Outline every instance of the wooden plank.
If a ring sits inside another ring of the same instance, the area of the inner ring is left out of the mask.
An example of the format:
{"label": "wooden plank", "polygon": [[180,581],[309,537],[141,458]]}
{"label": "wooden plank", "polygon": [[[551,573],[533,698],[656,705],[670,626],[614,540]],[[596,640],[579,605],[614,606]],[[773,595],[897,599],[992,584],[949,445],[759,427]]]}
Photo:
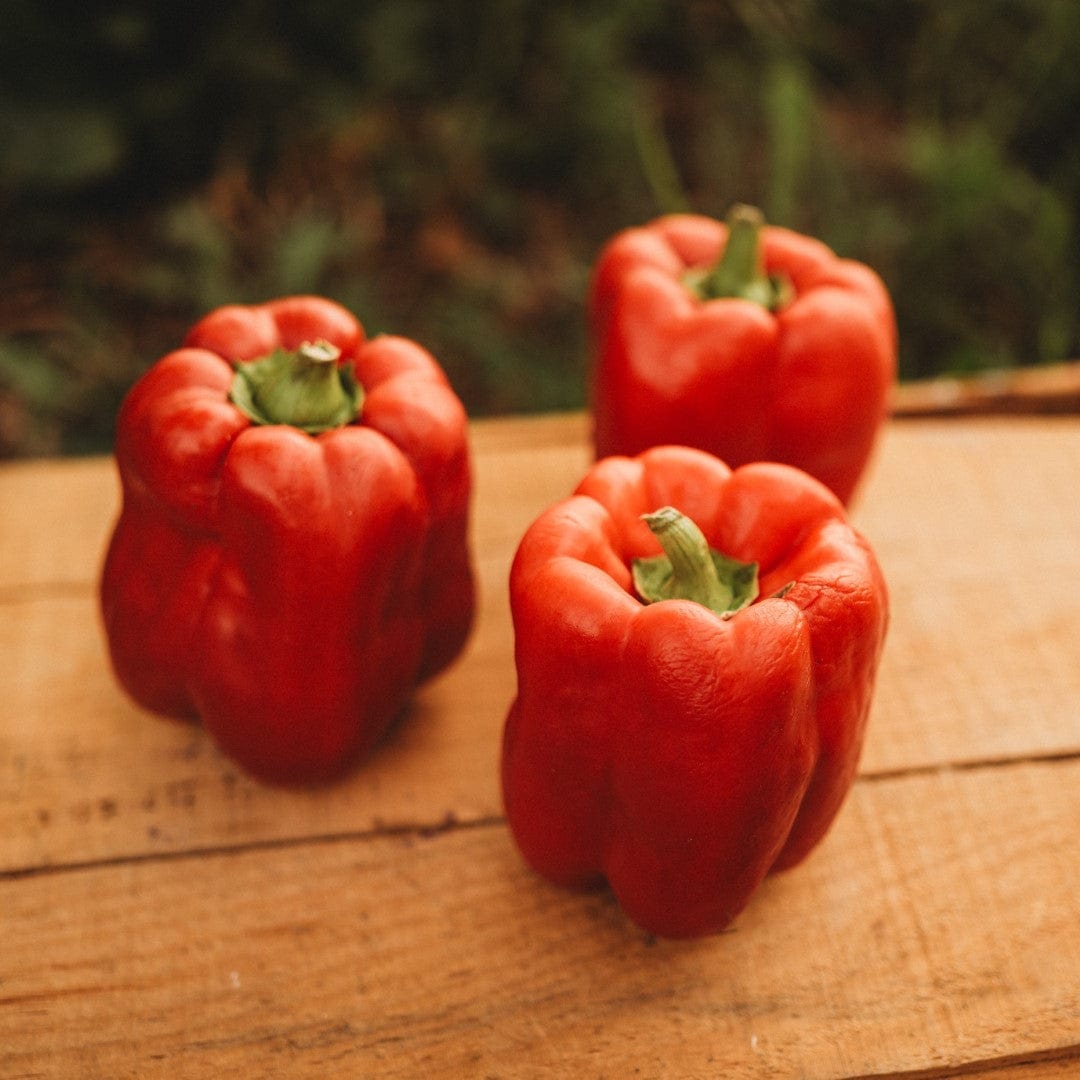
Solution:
{"label": "wooden plank", "polygon": [[854,520],[872,541],[890,584],[893,616],[863,768],[867,772],[888,771],[913,765],[1075,753],[1080,747],[1080,665],[1077,661],[1080,620],[1080,501],[1073,496],[1076,461],[1080,460],[1080,419],[916,421],[892,424],[865,487],[853,509]]}
{"label": "wooden plank", "polygon": [[[104,654],[93,593],[94,568],[112,516],[92,493],[110,484],[108,463],[48,463],[0,471],[4,493],[41,475],[37,547],[0,544],[3,568],[21,565],[18,585],[0,596],[0,869],[84,863],[123,857],[408,827],[437,828],[446,821],[483,822],[501,816],[497,777],[498,741],[515,684],[505,580],[516,541],[533,516],[572,487],[587,464],[580,416],[478,424],[476,526],[482,604],[476,632],[461,662],[419,694],[410,713],[365,766],[337,786],[302,792],[262,788],[238,774],[197,729],[152,718],[132,706],[113,683]],[[888,774],[966,762],[1071,755],[1080,750],[1080,666],[1061,659],[1075,654],[1075,628],[1080,625],[1080,590],[1075,589],[1080,507],[1069,497],[1072,463],[1080,458],[1080,425],[1070,422],[999,421],[893,424],[855,514],[877,548],[892,584],[894,616],[862,767],[864,774]],[[6,538],[22,523],[5,514]],[[1053,583],[1032,591],[1029,581]]]}
{"label": "wooden plank", "polygon": [[0,600],[13,595],[22,596],[47,589],[58,590],[90,585],[96,580],[106,537],[118,504],[119,488],[110,462],[100,458],[82,459],[57,459],[5,464],[0,470]]}
{"label": "wooden plank", "polygon": [[0,648],[5,676],[14,673],[0,705],[0,870],[84,863],[152,852],[193,850],[284,838],[438,826],[447,821],[480,821],[501,812],[497,788],[497,731],[513,692],[513,670],[505,665],[506,651],[477,636],[463,664],[419,694],[407,714],[364,766],[340,783],[312,790],[263,787],[237,771],[197,727],[152,717],[129,702],[113,683],[101,639],[88,631],[97,611],[86,597],[61,597],[8,605],[0,614]]}
{"label": "wooden plank", "polygon": [[831,836],[804,865],[768,883],[729,932],[701,942],[655,943],[628,925],[605,893],[578,895],[555,889],[527,872],[500,825],[151,861],[0,879],[4,947],[0,954],[0,1074],[99,1077],[339,1076],[406,1077],[722,1077],[944,1075],[1034,1061],[1076,1063],[1080,1048],[1080,871],[1074,826],[1080,815],[1080,761],[976,768],[860,782]]}
{"label": "wooden plank", "polygon": [[933,378],[902,383],[893,388],[892,415],[898,417],[954,416],[1004,414],[1080,414],[1080,360],[1061,363],[993,370],[962,376]]}

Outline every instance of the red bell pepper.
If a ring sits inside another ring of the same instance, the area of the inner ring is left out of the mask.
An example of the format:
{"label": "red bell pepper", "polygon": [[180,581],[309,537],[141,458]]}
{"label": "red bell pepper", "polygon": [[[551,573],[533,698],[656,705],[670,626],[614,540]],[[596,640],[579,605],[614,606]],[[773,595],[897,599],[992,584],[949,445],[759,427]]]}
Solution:
{"label": "red bell pepper", "polygon": [[465,410],[435,360],[418,345],[394,335],[367,339],[359,321],[336,303],[317,297],[291,297],[256,306],[219,307],[191,329],[182,348],[161,358],[129,392],[118,417],[116,452],[124,503],[105,560],[100,588],[103,617],[115,673],[134,700],[152,711],[179,717],[198,717],[226,754],[257,777],[290,783],[321,779],[338,771],[377,742],[417,684],[444,668],[460,652],[472,624],[474,591],[466,533],[471,484]]}
{"label": "red bell pepper", "polygon": [[595,266],[589,296],[592,360],[591,398],[596,456],[634,455],[652,445],[683,444],[705,449],[734,467],[753,461],[778,460],[810,472],[848,503],[869,460],[888,407],[897,364],[896,326],[891,300],[880,278],[866,265],[839,258],[821,242],[783,228],[763,226],[758,211],[737,206],[728,225],[698,215],[671,215],[617,234],[602,251]]}
{"label": "red bell pepper", "polygon": [[527,529],[514,559],[510,581],[518,686],[504,729],[501,784],[509,827],[524,857],[538,873],[563,886],[584,888],[606,880],[626,913],[649,932],[662,937],[692,937],[720,931],[739,913],[767,874],[796,865],[822,839],[838,812],[855,775],[888,618],[886,585],[870,546],[850,525],[841,504],[823,485],[799,470],[776,463],[751,464],[734,471],[709,454],[685,447],[659,447],[634,458],[612,457],[595,464],[572,497],[548,509]]}

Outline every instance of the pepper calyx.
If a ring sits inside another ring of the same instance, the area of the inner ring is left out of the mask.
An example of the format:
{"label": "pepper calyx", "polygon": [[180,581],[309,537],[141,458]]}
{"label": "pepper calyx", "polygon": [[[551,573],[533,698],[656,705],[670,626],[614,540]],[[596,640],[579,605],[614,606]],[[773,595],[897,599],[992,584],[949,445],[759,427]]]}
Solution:
{"label": "pepper calyx", "polygon": [[642,517],[661,545],[664,554],[633,560],[631,570],[634,586],[640,598],[647,604],[666,599],[685,599],[699,603],[726,619],[751,604],[759,594],[758,564],[741,562],[712,549],[697,524],[673,507],[667,506]]}
{"label": "pepper calyx", "polygon": [[765,271],[760,234],[765,222],[762,212],[755,207],[737,203],[728,213],[728,238],[718,261],[711,267],[690,269],[684,276],[683,282],[698,299],[704,301],[727,298],[739,298],[748,300],[775,312],[788,305],[794,297],[794,290],[789,279],[782,275],[770,275]]}
{"label": "pepper calyx", "polygon": [[290,425],[312,435],[353,422],[361,412],[364,391],[356,379],[352,362],[340,364],[340,349],[326,341],[305,342],[295,351],[279,349],[265,357],[237,364],[229,395],[230,401],[256,425]]}

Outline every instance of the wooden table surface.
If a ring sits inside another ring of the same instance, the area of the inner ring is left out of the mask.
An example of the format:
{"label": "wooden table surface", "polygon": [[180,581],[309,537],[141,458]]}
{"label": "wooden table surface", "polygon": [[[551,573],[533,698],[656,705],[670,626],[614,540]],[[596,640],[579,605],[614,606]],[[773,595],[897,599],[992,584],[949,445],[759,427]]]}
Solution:
{"label": "wooden table surface", "polygon": [[537,878],[521,863],[502,820],[496,769],[502,721],[515,684],[505,576],[520,533],[542,508],[570,492],[589,462],[581,415],[476,422],[473,429],[476,481],[474,535],[483,604],[467,653],[423,692],[373,758],[343,782],[315,792],[263,788],[237,772],[197,729],[145,715],[117,689],[106,663],[95,598],[96,577],[118,498],[110,460],[37,461],[0,467],[0,1077],[161,1077],[642,1078],[983,1076],[1011,1080],[1080,1075],[1080,423],[1074,416],[893,420],[853,516],[876,547],[892,588],[893,620],[859,777],[831,834],[802,866],[768,881],[728,932],[700,942],[655,942],[626,922],[607,893],[566,893]]}

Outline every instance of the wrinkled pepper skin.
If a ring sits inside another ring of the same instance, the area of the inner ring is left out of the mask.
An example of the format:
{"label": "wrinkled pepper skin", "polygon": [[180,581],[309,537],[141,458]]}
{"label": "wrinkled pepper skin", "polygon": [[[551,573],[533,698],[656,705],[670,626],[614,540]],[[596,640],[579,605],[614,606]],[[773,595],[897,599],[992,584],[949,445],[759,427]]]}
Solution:
{"label": "wrinkled pepper skin", "polygon": [[[505,725],[502,752],[502,790],[509,826],[522,855],[539,874],[564,887],[591,887],[606,880],[625,913],[647,931],[660,937],[687,938],[718,932],[733,920],[768,873],[794,866],[822,839],[843,803],[856,771],[888,618],[887,588],[873,551],[848,522],[839,500],[808,475],[780,463],[752,464],[733,471],[712,456],[689,448],[659,447],[634,458],[612,457],[595,464],[572,497],[548,509],[528,529],[515,556],[510,581],[518,688]],[[644,604],[633,592],[629,563],[659,550],[640,517],[667,503],[695,520],[712,546],[733,558],[760,563],[761,598],[727,619],[688,599]]]}
{"label": "wrinkled pepper skin", "polygon": [[838,257],[820,241],[783,228],[763,225],[759,234],[764,272],[787,279],[793,295],[776,311],[744,298],[699,299],[686,277],[716,264],[728,241],[728,225],[702,215],[669,215],[615,235],[598,256],[590,286],[589,315],[592,379],[590,391],[596,456],[634,455],[653,445],[682,444],[706,450],[734,467],[754,461],[777,461],[800,467],[826,484],[847,505],[869,461],[888,409],[897,366],[897,332],[891,299],[879,276],[865,265]]}
{"label": "wrinkled pepper skin", "polygon": [[[466,534],[471,482],[465,411],[434,359],[418,345],[397,336],[366,337],[356,318],[336,304],[318,297],[290,297],[257,306],[220,307],[191,328],[183,347],[161,358],[131,389],[118,416],[116,455],[122,487],[122,509],[106,555],[99,594],[114,673],[136,702],[157,713],[200,720],[222,750],[248,772],[269,782],[300,783],[327,779],[371,748],[402,708],[415,685],[444,668],[463,648],[473,617],[474,587]],[[289,424],[255,424],[228,399],[235,365],[319,338],[341,349],[340,364],[351,361],[365,394],[361,413],[353,422],[312,436]]]}

